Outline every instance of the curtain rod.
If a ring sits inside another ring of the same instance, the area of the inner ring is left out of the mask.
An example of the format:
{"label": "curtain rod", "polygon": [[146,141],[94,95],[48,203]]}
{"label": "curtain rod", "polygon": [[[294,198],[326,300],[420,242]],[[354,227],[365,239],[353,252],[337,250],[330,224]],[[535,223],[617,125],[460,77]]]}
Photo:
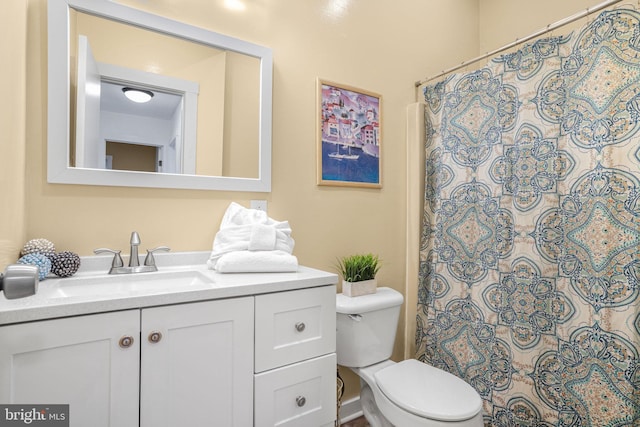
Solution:
{"label": "curtain rod", "polygon": [[523,38],[516,38],[516,40],[499,48],[462,63],[458,65],[445,70],[438,74],[414,83],[416,88],[423,84],[430,81],[446,75],[452,72],[474,63],[495,55],[501,52],[512,48],[518,45],[540,36],[596,12],[606,8],[623,0],[609,0],[584,10],[547,26]]}

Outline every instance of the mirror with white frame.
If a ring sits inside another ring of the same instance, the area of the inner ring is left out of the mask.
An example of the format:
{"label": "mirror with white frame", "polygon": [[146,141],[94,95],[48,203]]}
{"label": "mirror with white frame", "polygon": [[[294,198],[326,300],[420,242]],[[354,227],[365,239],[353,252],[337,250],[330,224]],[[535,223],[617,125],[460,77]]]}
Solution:
{"label": "mirror with white frame", "polygon": [[[49,0],[48,157],[48,181],[53,183],[142,187],[269,192],[271,184],[272,51],[268,48],[104,0]],[[135,90],[151,99],[146,103],[134,103],[124,97]]]}

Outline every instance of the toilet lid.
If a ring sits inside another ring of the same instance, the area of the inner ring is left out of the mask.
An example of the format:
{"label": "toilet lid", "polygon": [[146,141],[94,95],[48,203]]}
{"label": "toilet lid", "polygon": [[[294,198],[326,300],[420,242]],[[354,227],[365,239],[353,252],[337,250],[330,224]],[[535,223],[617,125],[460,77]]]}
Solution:
{"label": "toilet lid", "polygon": [[454,375],[416,360],[406,360],[383,369],[375,373],[376,383],[385,396],[398,406],[405,410],[421,417],[442,421],[457,421],[469,419],[476,415],[482,408],[482,400],[476,391],[467,383]]}

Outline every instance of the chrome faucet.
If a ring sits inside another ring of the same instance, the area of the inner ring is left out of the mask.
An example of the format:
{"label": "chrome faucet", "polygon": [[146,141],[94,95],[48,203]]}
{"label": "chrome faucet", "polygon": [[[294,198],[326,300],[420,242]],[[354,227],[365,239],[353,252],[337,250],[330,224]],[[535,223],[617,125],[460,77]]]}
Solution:
{"label": "chrome faucet", "polygon": [[155,263],[155,259],[152,253],[159,251],[168,251],[171,249],[166,246],[162,246],[151,249],[147,249],[147,253],[143,265],[140,267],[138,249],[141,242],[139,235],[136,231],[131,232],[130,245],[130,254],[128,267],[125,267],[122,259],[120,250],[114,250],[106,248],[99,248],[94,250],[94,254],[107,253],[111,253],[114,255],[109,273],[110,274],[127,274],[158,271],[157,267]]}
{"label": "chrome faucet", "polygon": [[138,247],[141,242],[139,235],[136,231],[131,232],[130,245],[130,250],[129,267],[139,267],[139,262]]}

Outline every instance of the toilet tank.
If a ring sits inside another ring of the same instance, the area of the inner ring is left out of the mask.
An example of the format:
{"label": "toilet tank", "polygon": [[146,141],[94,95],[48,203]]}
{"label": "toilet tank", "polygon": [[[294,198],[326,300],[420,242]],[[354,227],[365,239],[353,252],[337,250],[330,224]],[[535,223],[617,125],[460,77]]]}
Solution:
{"label": "toilet tank", "polygon": [[336,333],[336,351],[338,364],[347,367],[365,367],[389,359],[392,353],[394,344],[400,310],[403,300],[402,294],[390,288],[380,287],[375,294],[350,297],[340,294],[336,294],[336,310],[337,314]]}

